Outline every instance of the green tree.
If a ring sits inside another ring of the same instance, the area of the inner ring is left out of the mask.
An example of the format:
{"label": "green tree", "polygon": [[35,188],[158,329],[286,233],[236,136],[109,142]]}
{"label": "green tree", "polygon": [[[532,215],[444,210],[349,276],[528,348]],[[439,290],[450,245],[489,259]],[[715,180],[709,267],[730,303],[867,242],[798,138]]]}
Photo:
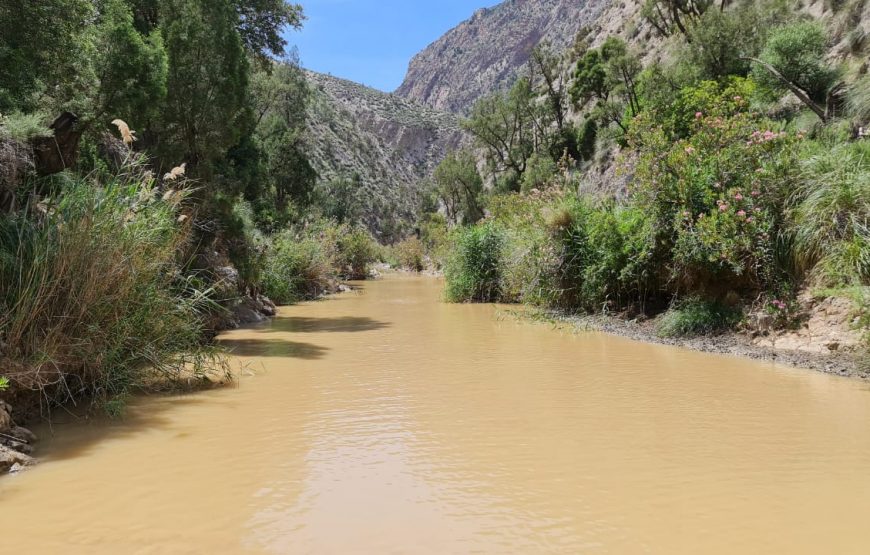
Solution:
{"label": "green tree", "polygon": [[243,43],[248,51],[260,62],[265,65],[270,61],[270,55],[279,58],[284,56],[287,42],[282,33],[288,28],[297,29],[301,28],[304,17],[302,6],[290,3],[285,0],[233,0],[232,3],[237,15],[237,28]]}
{"label": "green tree", "polygon": [[290,200],[305,204],[310,202],[317,175],[305,154],[306,108],[310,93],[305,77],[295,60],[289,59],[274,65],[271,71],[261,70],[254,73],[252,80],[252,87],[257,125],[255,134],[262,151],[268,181],[272,184],[276,208],[283,209]]}
{"label": "green tree", "polygon": [[165,128],[171,144],[166,154],[177,153],[171,163],[186,160],[191,168],[196,168],[201,174],[209,171],[208,164],[221,156],[252,128],[252,117],[247,100],[249,67],[243,42],[237,29],[237,15],[234,4],[228,0],[162,0],[160,19],[169,61],[168,88]]}
{"label": "green tree", "polygon": [[93,106],[94,118],[102,119],[122,118],[136,130],[153,125],[161,113],[167,92],[168,62],[160,31],[154,30],[144,37],[136,28],[132,11],[124,0],[105,0],[100,7],[100,21],[96,31],[98,47],[94,62],[98,83]]}
{"label": "green tree", "polygon": [[479,199],[484,185],[477,169],[476,162],[471,152],[465,150],[456,152],[450,152],[444,160],[436,168],[434,176],[438,194],[446,210],[448,220],[458,223],[469,224],[479,220],[484,216]]}
{"label": "green tree", "polygon": [[27,112],[46,107],[46,98],[39,98],[40,93],[53,92],[61,85],[79,82],[89,82],[93,75],[87,74],[88,64],[80,64],[87,44],[86,36],[95,16],[93,2],[89,0],[4,0],[0,5],[0,111],[7,112],[16,109]]}
{"label": "green tree", "polygon": [[473,108],[470,117],[463,122],[463,128],[474,136],[478,144],[486,150],[487,163],[491,172],[497,176],[508,176],[512,184],[509,188],[517,188],[524,172],[529,158],[540,143],[539,128],[536,124],[536,114],[535,99],[529,79],[521,78],[509,92],[498,92],[477,102]]}
{"label": "green tree", "polygon": [[760,83],[778,91],[789,90],[823,119],[827,120],[830,115],[823,105],[828,100],[828,94],[838,77],[838,71],[826,62],[827,48],[827,38],[823,29],[818,23],[806,21],[780,27],[772,32],[758,58],[749,58],[753,63],[753,75]]}

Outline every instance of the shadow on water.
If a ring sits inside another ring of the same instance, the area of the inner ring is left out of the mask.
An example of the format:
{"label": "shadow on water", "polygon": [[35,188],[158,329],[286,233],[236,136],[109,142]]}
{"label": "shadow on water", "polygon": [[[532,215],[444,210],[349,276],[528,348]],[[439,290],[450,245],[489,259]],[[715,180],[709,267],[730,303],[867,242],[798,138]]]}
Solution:
{"label": "shadow on water", "polygon": [[[114,419],[99,414],[95,416],[80,417],[70,414],[56,416],[50,426],[44,422],[40,428],[33,428],[40,432],[41,440],[37,445],[36,457],[45,457],[46,462],[52,462],[79,458],[86,455],[107,440],[136,436],[154,429],[171,430],[179,427],[180,423],[165,414],[180,402],[189,405],[231,403],[231,399],[199,396],[203,391],[177,394],[162,394],[144,395],[136,399],[122,418]],[[179,429],[174,439],[181,441],[187,433]]]}
{"label": "shadow on water", "polygon": [[318,333],[323,332],[349,333],[374,331],[390,327],[390,323],[382,322],[366,317],[346,317],[324,318],[296,317],[280,317],[273,320],[270,326],[262,329],[262,332]]}
{"label": "shadow on water", "polygon": [[327,353],[329,349],[312,344],[296,342],[280,339],[226,339],[220,341],[220,345],[226,348],[232,355],[248,357],[268,357],[293,358],[307,360],[314,360],[322,358]]}

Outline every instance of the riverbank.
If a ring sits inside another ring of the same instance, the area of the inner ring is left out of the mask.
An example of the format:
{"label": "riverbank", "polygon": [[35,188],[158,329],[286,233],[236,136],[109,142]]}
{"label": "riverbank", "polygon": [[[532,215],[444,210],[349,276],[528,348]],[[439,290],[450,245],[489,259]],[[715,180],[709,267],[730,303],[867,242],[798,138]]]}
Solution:
{"label": "riverbank", "polygon": [[[774,362],[795,368],[811,370],[844,377],[870,380],[870,365],[866,354],[856,351],[832,350],[824,346],[826,342],[822,337],[813,344],[819,347],[819,352],[791,348],[794,344],[785,333],[781,335],[784,341],[778,341],[776,334],[754,338],[749,334],[737,331],[729,331],[714,335],[690,337],[662,337],[657,330],[657,319],[639,320],[629,320],[613,315],[572,315],[550,311],[536,311],[526,314],[511,311],[520,317],[551,322],[556,325],[568,327],[578,332],[589,331],[601,332],[651,344],[674,346],[701,352],[727,355],[754,360]],[[828,352],[820,352],[822,348]]]}

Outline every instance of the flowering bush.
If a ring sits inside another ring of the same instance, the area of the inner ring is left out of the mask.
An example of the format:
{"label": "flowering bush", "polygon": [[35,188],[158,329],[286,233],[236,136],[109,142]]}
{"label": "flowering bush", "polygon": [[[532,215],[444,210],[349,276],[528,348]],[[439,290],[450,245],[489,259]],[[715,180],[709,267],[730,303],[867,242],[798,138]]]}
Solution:
{"label": "flowering bush", "polygon": [[674,142],[663,127],[650,118],[637,120],[629,140],[639,153],[632,193],[635,204],[652,216],[656,223],[657,243],[671,253],[661,260],[669,275],[673,292],[689,290],[701,294],[717,296],[732,290],[747,292],[757,290],[776,281],[784,272],[776,252],[781,230],[784,202],[797,168],[797,136],[776,130],[772,123],[750,112],[745,100],[738,95],[728,101],[710,102],[712,113],[694,112],[690,136]]}

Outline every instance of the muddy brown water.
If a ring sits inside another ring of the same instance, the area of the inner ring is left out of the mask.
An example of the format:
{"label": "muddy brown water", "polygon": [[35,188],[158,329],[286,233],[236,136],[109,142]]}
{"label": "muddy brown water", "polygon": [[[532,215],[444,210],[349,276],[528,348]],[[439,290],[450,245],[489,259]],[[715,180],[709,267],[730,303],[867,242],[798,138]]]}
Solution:
{"label": "muddy brown water", "polygon": [[42,446],[43,463],[32,471],[0,480],[0,553],[869,553],[870,543],[870,388],[867,383],[765,364],[645,344],[594,333],[574,333],[512,318],[500,307],[450,305],[439,302],[441,283],[428,278],[389,278],[326,301],[287,308],[269,325],[228,333],[222,338],[246,367],[236,387],[188,396],[138,399],[123,422],[59,424]]}

